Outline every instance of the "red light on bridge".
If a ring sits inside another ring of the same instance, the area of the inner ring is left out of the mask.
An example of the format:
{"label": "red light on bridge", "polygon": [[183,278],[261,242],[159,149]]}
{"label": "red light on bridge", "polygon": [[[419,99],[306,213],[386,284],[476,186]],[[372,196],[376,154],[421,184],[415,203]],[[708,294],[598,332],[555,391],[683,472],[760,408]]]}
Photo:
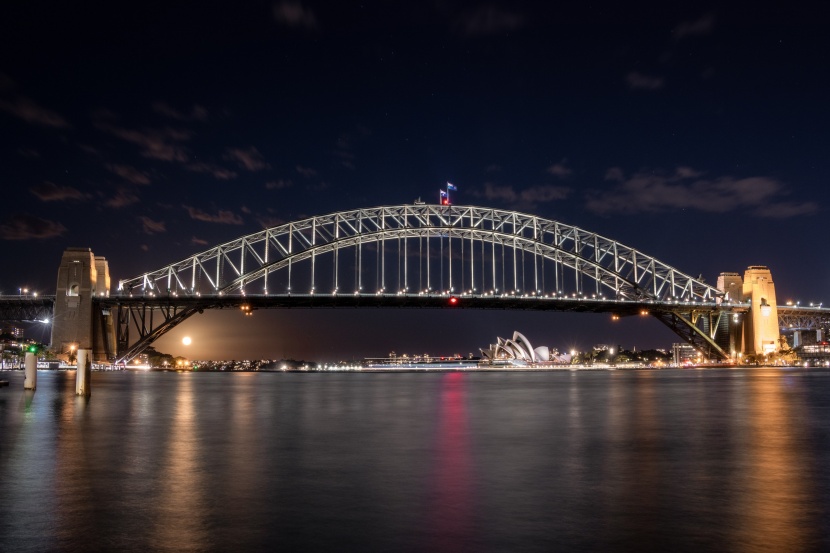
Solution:
{"label": "red light on bridge", "polygon": [[457,297],[453,296],[449,298],[449,304],[452,306],[454,306],[458,304],[459,303],[459,299]]}

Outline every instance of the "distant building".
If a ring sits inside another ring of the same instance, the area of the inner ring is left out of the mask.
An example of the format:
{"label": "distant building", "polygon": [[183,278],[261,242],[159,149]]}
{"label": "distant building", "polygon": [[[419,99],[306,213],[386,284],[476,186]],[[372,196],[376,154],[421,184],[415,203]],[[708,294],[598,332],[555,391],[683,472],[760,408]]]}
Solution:
{"label": "distant building", "polygon": [[676,365],[681,365],[697,361],[699,354],[691,345],[683,343],[674,343],[672,346],[673,363]]}
{"label": "distant building", "polygon": [[528,339],[522,334],[515,330],[512,339],[506,340],[497,336],[497,344],[491,344],[488,349],[481,348],[482,358],[491,361],[505,360],[527,362],[527,363],[548,362],[550,359],[550,351],[548,347],[544,346],[533,348]]}
{"label": "distant building", "polygon": [[19,327],[10,324],[6,324],[2,326],[2,330],[0,333],[5,334],[9,334],[13,336],[17,339],[23,339],[23,329]]}

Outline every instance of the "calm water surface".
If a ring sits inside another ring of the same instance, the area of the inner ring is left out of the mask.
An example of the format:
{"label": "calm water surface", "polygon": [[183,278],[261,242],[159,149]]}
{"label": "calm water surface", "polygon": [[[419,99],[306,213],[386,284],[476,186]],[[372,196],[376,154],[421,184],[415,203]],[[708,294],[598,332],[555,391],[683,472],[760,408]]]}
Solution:
{"label": "calm water surface", "polygon": [[74,372],[39,372],[36,393],[23,392],[22,372],[0,373],[12,385],[0,389],[0,552],[33,551],[419,551],[830,551],[830,372],[818,369],[703,370],[392,374],[340,373],[94,373],[91,399],[74,397]]}

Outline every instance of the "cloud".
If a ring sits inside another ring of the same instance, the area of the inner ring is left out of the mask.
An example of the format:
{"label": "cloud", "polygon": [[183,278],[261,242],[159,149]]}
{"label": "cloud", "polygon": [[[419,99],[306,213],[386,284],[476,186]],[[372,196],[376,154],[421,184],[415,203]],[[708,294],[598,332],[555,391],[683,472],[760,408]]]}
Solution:
{"label": "cloud", "polygon": [[300,2],[283,1],[274,5],[273,10],[274,17],[277,22],[290,27],[298,27],[313,30],[319,28],[315,14],[309,8],[305,8]]}
{"label": "cloud", "polygon": [[61,235],[67,230],[65,226],[58,222],[48,220],[26,214],[18,214],[13,216],[5,222],[0,225],[0,237],[5,240],[20,240],[53,238]]}
{"label": "cloud", "polygon": [[102,156],[101,152],[96,148],[92,146],[85,144],[78,144],[78,147],[83,151],[88,154],[100,157]]}
{"label": "cloud", "polygon": [[179,121],[205,121],[209,117],[206,108],[198,105],[194,105],[188,114],[177,110],[165,102],[161,101],[152,103],[152,108],[155,112]]}
{"label": "cloud", "polygon": [[275,227],[280,225],[285,224],[285,220],[277,217],[263,216],[257,218],[257,222],[265,229]]}
{"label": "cloud", "polygon": [[132,130],[114,126],[105,122],[97,122],[96,127],[102,131],[142,147],[141,155],[145,157],[167,161],[187,162],[190,157],[187,151],[180,143],[188,140],[192,137],[189,131],[168,128],[162,129]]}
{"label": "cloud", "polygon": [[606,171],[604,179],[606,180],[619,181],[624,181],[625,177],[624,173],[622,169],[618,167],[611,167]]}
{"label": "cloud", "polygon": [[210,174],[218,180],[228,180],[236,178],[238,174],[231,170],[212,164],[201,162],[196,162],[185,165],[186,169],[193,172]]}
{"label": "cloud", "polygon": [[228,148],[223,159],[228,160],[237,161],[241,167],[253,172],[269,168],[271,166],[265,162],[261,154],[255,147],[252,146],[247,149],[237,148]]}
{"label": "cloud", "polygon": [[500,201],[510,205],[517,209],[533,209],[540,203],[546,203],[558,200],[565,199],[571,192],[570,188],[562,186],[546,185],[541,185],[535,186],[518,191],[513,186],[500,186],[489,182],[484,184],[484,191],[474,193],[475,195],[482,196],[488,200]]}
{"label": "cloud", "polygon": [[463,33],[468,36],[475,36],[490,35],[515,31],[524,26],[525,19],[522,15],[506,11],[491,4],[491,5],[482,6],[462,16],[460,22]]}
{"label": "cloud", "polygon": [[657,90],[663,88],[664,84],[664,79],[660,77],[643,74],[635,71],[632,71],[626,75],[626,81],[630,89],[635,90]]}
{"label": "cloud", "polygon": [[122,208],[140,201],[139,197],[125,188],[120,188],[113,197],[109,198],[104,202],[104,206],[116,209]]}
{"label": "cloud", "polygon": [[559,178],[567,178],[574,172],[566,166],[566,160],[563,159],[560,163],[554,164],[548,167],[547,170],[548,173],[555,176]]}
{"label": "cloud", "polygon": [[30,192],[36,196],[42,201],[46,202],[55,201],[64,201],[68,200],[81,201],[88,199],[88,195],[75,188],[68,186],[60,186],[48,181],[30,188]]}
{"label": "cloud", "polygon": [[0,71],[0,90],[10,90],[16,87],[16,84],[12,78],[6,74]]}
{"label": "cloud", "polygon": [[140,222],[141,220],[143,231],[144,233],[149,235],[153,234],[166,232],[166,224],[162,221],[156,221],[146,216],[142,216],[138,218]]}
{"label": "cloud", "polygon": [[42,158],[40,152],[34,149],[28,148],[18,148],[16,151],[18,155],[19,155],[27,159],[33,160]]}
{"label": "cloud", "polygon": [[239,225],[243,224],[242,218],[238,215],[228,210],[219,210],[217,214],[213,215],[194,207],[183,205],[182,207],[187,210],[191,218],[197,220],[214,223],[229,224],[234,224]]}
{"label": "cloud", "polygon": [[723,213],[744,209],[750,210],[755,216],[781,218],[817,213],[818,205],[814,202],[787,202],[780,199],[789,192],[782,183],[771,177],[760,177],[736,178],[727,176],[711,179],[699,178],[704,174],[687,167],[679,167],[672,173],[641,171],[626,179],[619,168],[613,168],[616,177],[619,170],[619,183],[610,191],[589,193],[586,204],[587,209],[600,215],[666,212],[689,209],[710,213]]}
{"label": "cloud", "polygon": [[119,176],[130,183],[140,185],[149,185],[151,181],[147,174],[133,167],[127,165],[107,164],[106,166],[108,170]]}
{"label": "cloud", "polygon": [[311,178],[317,175],[317,170],[299,165],[297,165],[296,170],[299,174],[306,178]]}
{"label": "cloud", "polygon": [[681,22],[674,31],[674,36],[676,40],[692,36],[709,34],[713,31],[715,22],[714,17],[710,14],[702,16],[698,20]]}
{"label": "cloud", "polygon": [[55,112],[37,105],[33,100],[24,97],[20,97],[13,101],[0,100],[0,109],[5,111],[27,122],[40,125],[57,128],[67,128],[70,126],[67,120],[63,117]]}
{"label": "cloud", "polygon": [[269,181],[265,183],[265,188],[271,190],[287,188],[293,185],[292,181],[285,179],[278,179],[275,181]]}
{"label": "cloud", "polygon": [[199,245],[207,245],[210,243],[206,240],[200,239],[195,236],[191,238],[191,243]]}

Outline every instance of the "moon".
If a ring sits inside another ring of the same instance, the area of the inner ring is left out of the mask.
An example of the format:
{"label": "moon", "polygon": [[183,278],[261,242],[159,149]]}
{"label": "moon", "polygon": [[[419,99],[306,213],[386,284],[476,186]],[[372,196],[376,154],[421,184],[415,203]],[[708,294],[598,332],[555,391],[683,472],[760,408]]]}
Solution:
{"label": "moon", "polygon": [[182,340],[183,345],[187,346],[191,344],[192,341],[190,337],[189,336],[185,336]]}

